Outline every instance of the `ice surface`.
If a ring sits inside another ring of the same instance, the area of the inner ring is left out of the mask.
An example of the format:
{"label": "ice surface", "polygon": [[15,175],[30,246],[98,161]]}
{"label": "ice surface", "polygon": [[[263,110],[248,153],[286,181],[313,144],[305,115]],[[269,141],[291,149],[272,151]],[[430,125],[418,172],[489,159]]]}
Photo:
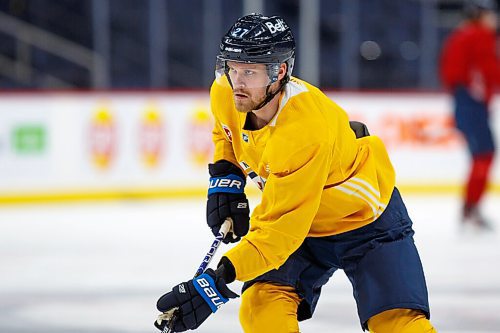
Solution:
{"label": "ice surface", "polygon": [[[212,241],[211,234],[205,224],[204,199],[164,200],[74,203],[39,205],[0,206],[0,333],[81,333],[155,332],[153,322],[157,314],[155,303],[157,298],[177,283],[189,279],[194,273]],[[486,215],[491,218],[497,231],[491,234],[462,234],[458,222],[459,202],[456,196],[404,196],[404,198],[414,222],[415,239],[423,261],[428,283],[433,323],[440,332],[500,332],[500,219],[496,214],[500,198],[491,195],[485,203]],[[340,333],[361,332],[350,285],[342,272],[337,272],[323,291],[315,316],[301,325],[301,332],[333,332]],[[239,300],[233,300],[203,324],[197,332],[213,333],[241,332],[238,321]],[[214,264],[228,246],[222,244]],[[241,284],[231,284],[232,288],[238,290]]]}

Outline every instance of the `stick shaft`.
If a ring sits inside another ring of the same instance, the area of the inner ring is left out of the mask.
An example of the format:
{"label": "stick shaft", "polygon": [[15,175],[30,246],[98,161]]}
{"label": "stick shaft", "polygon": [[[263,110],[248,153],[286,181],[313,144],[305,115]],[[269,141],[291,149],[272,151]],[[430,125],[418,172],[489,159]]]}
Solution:
{"label": "stick shaft", "polygon": [[[197,270],[194,276],[195,278],[203,273],[206,269],[208,265],[211,261],[217,250],[222,242],[222,241],[230,229],[232,225],[232,219],[228,217],[222,225],[218,234],[214,240],[209,250],[205,256],[201,264]],[[170,333],[172,329],[172,326],[176,319],[176,314],[178,307],[170,310],[172,314],[170,319],[169,319],[162,332],[163,333]]]}
{"label": "stick shaft", "polygon": [[232,223],[231,218],[228,218],[222,225],[218,234],[214,240],[209,250],[205,256],[201,264],[195,273],[194,277],[201,275],[206,269],[208,265],[211,261],[217,250],[231,227]]}

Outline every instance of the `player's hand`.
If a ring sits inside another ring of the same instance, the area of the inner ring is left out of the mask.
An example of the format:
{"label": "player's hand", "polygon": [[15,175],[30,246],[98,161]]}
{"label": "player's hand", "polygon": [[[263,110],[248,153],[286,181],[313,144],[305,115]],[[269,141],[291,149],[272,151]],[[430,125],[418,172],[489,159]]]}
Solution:
{"label": "player's hand", "polygon": [[[230,290],[222,277],[218,277],[212,269],[207,269],[203,274],[189,281],[179,284],[173,288],[171,292],[167,293],[160,297],[157,303],[157,309],[162,312],[155,324],[158,329],[163,330],[167,324],[172,328],[172,332],[182,332],[188,330],[197,328],[213,313],[217,311],[219,307],[231,299],[239,296]],[[174,322],[170,323],[171,317],[168,313],[174,311]]]}
{"label": "player's hand", "polygon": [[241,237],[247,234],[249,229],[250,211],[248,201],[244,192],[244,188],[246,183],[245,176],[241,170],[233,164],[225,160],[221,160],[213,164],[209,164],[210,181],[207,204],[207,223],[216,237],[222,225],[228,217],[232,219],[232,227],[223,240],[224,243],[235,242],[239,241]]}

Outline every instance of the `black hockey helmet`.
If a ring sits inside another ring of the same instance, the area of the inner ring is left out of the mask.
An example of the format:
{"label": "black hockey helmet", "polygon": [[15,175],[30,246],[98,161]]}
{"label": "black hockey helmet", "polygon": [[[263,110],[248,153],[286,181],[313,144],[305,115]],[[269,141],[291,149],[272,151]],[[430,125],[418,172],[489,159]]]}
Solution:
{"label": "black hockey helmet", "polygon": [[464,4],[464,14],[467,18],[472,19],[477,19],[483,12],[487,11],[491,11],[495,12],[498,8],[496,0],[466,0]]}
{"label": "black hockey helmet", "polygon": [[278,16],[265,16],[253,13],[249,15],[239,18],[222,38],[220,46],[220,52],[217,57],[216,72],[216,76],[220,77],[227,74],[228,69],[225,62],[230,61],[249,63],[258,63],[267,65],[268,75],[270,80],[270,84],[277,81],[278,74],[281,63],[287,63],[287,74],[284,81],[288,81],[292,71],[295,57],[295,42],[291,30],[282,18]]}

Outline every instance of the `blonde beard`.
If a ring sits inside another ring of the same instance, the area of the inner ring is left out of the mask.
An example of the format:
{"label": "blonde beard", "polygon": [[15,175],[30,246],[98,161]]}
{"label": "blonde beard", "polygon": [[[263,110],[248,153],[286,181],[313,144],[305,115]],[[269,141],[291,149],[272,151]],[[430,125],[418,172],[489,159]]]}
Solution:
{"label": "blonde beard", "polygon": [[238,112],[243,113],[248,113],[253,111],[253,107],[243,106],[245,105],[238,105],[242,103],[235,103],[235,107]]}
{"label": "blonde beard", "polygon": [[263,97],[260,101],[254,102],[254,100],[250,100],[245,102],[239,102],[235,100],[234,101],[235,107],[238,112],[244,113],[248,113],[254,111],[256,106],[257,106],[262,103],[262,101],[267,97]]}
{"label": "blonde beard", "polygon": [[[274,87],[270,86],[269,88],[263,88],[265,89],[263,93],[263,95],[259,101],[255,101],[251,97],[248,101],[242,102],[238,102],[234,96],[233,97],[234,105],[238,112],[244,113],[248,113],[256,110],[256,107],[260,105],[267,97],[267,92],[271,93],[272,92]],[[279,93],[280,92],[276,92],[275,95]]]}

